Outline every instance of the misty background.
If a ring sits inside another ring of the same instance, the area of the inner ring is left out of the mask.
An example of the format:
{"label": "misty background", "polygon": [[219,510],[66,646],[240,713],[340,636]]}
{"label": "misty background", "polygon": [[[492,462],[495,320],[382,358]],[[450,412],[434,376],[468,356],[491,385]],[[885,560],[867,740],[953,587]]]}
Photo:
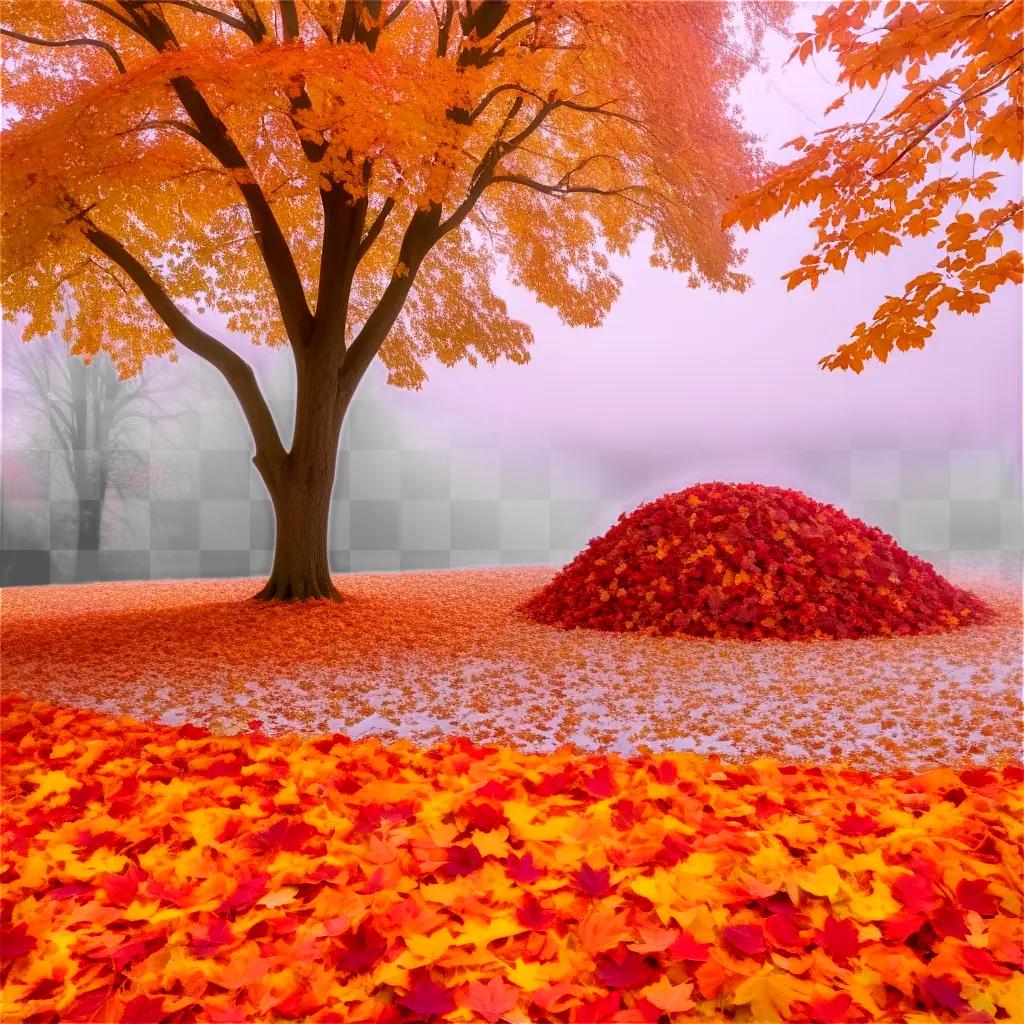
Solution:
{"label": "misty background", "polygon": [[[532,324],[536,337],[529,365],[435,367],[419,392],[390,389],[374,366],[354,400],[342,440],[331,526],[331,561],[334,571],[391,570],[487,564],[561,563],[637,503],[703,480],[750,480],[796,487],[887,530],[906,547],[945,568],[958,553],[970,552],[1012,572],[1021,566],[1022,289],[1002,288],[978,316],[944,316],[927,348],[868,365],[861,374],[821,372],[816,361],[839,345],[888,293],[934,263],[934,246],[926,239],[788,294],[780,278],[813,244],[803,210],[744,238],[753,285],[745,294],[690,290],[681,276],[650,268],[643,246],[616,264],[624,285],[620,299],[600,329],[570,329],[524,291],[505,284],[511,314]],[[251,463],[251,442],[238,406],[215,371],[183,350],[178,364],[148,360],[134,398],[102,380],[102,359],[94,362],[90,392],[73,383],[60,337],[23,345],[16,325],[3,325],[2,582],[7,585],[101,579],[258,575],[269,570],[274,536],[269,499]],[[752,70],[737,102],[771,157],[786,159],[785,141],[823,128],[822,110],[838,95],[833,66],[786,64],[791,42],[773,33],[767,40],[767,71]],[[294,382],[290,355],[234,337],[230,344],[251,359],[286,437],[290,432]],[[49,365],[49,383],[40,390],[25,359]],[[1020,195],[1021,168],[1009,166],[1002,189]],[[801,5],[794,16],[793,31],[809,23],[815,5]],[[84,431],[74,414],[87,393]],[[850,102],[842,115],[852,119],[860,107]],[[224,338],[223,326],[207,318],[208,327]]]}

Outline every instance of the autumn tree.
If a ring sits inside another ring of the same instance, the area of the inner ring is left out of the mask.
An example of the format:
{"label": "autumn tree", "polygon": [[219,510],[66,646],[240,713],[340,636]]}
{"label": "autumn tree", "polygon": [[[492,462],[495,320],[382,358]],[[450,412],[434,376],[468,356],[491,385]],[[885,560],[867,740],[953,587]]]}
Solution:
{"label": "autumn tree", "polygon": [[[27,315],[29,336],[52,330],[60,288],[73,291],[76,314],[69,327],[75,352],[107,351],[126,375],[178,343],[216,366],[236,394],[252,431],[256,464],[272,499],[277,521],[275,563],[261,598],[336,597],[327,561],[328,512],[340,427],[353,393],[370,364],[379,356],[395,385],[416,387],[424,378],[426,361],[526,360],[532,336],[491,287],[499,272],[550,306],[570,325],[598,325],[621,289],[609,256],[626,252],[644,234],[654,262],[717,289],[744,287],[733,239],[720,225],[727,198],[755,184],[762,154],[733,109],[732,91],[756,54],[764,27],[783,16],[779,4],[431,0],[69,0],[59,3],[18,0],[4,4],[6,102],[18,115],[4,135],[4,226],[8,313]],[[290,345],[297,370],[296,412],[290,447],[282,442],[251,367],[209,323],[269,345]]]}
{"label": "autumn tree", "polygon": [[[849,341],[819,362],[824,368],[861,370],[870,358],[885,362],[893,349],[923,348],[943,311],[977,314],[998,288],[1024,281],[1020,244],[1024,218],[1019,170],[1024,142],[1024,3],[1020,0],[945,0],[917,2],[840,2],[814,17],[813,31],[797,34],[793,56],[804,63],[819,52],[834,55],[845,91],[827,110],[840,110],[853,93],[876,91],[877,97],[865,116],[789,143],[800,155],[734,204],[723,223],[750,228],[802,206],[817,207],[811,223],[817,234],[814,249],[784,276],[790,289],[807,282],[813,289],[827,272],[844,270],[851,256],[861,261],[897,249],[908,239],[933,236],[938,251],[935,265],[907,281],[901,294],[888,295],[869,320],[856,326]],[[1013,180],[1000,187],[1008,169]]]}

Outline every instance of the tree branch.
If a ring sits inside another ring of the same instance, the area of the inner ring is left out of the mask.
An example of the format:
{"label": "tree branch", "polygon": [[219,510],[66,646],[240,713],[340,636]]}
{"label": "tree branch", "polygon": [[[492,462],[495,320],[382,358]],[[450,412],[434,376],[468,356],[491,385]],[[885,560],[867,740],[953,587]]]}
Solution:
{"label": "tree branch", "polygon": [[[357,263],[359,243],[363,233],[368,201],[366,194],[359,198],[351,198],[346,190],[340,185],[321,193],[324,215],[318,284],[318,294],[313,333],[310,342],[312,347],[340,345],[340,351],[344,351],[345,328],[352,283]],[[371,173],[370,161],[365,161],[362,170],[364,188],[368,189]]]}
{"label": "tree branch", "polygon": [[508,174],[510,175],[497,175],[490,178],[490,184],[507,183],[518,184],[549,195],[591,194],[605,196],[625,197],[630,202],[636,202],[624,194],[630,191],[644,191],[643,186],[625,186],[614,189],[606,189],[595,186],[574,186],[564,182],[564,179],[554,183],[542,183],[525,176]]}
{"label": "tree branch", "polygon": [[145,120],[134,126],[121,132],[115,133],[119,137],[137,132],[164,127],[172,128],[185,134],[202,144],[202,137],[194,127],[186,122],[174,119]]}
{"label": "tree branch", "polygon": [[258,41],[251,26],[241,19],[207,6],[195,0],[160,0],[161,3],[181,7],[215,19],[241,32],[254,41]]}
{"label": "tree branch", "polygon": [[300,29],[298,14],[294,0],[280,0],[278,5],[280,13],[282,25],[282,31],[286,41],[291,41],[299,37]]}
{"label": "tree branch", "polygon": [[382,28],[387,28],[398,18],[409,5],[410,0],[400,0],[388,15],[385,20]]}
{"label": "tree branch", "polygon": [[89,6],[105,14],[114,20],[126,27],[134,33],[138,35],[138,30],[137,26],[133,24],[131,20],[112,10],[97,0],[79,0],[82,4]]}
{"label": "tree branch", "polygon": [[24,34],[10,29],[0,28],[0,33],[26,43],[49,47],[88,46],[99,48],[108,53],[120,74],[126,74],[126,68],[121,58],[114,47],[104,41],[88,37],[82,37],[65,40],[49,40]]}
{"label": "tree branch", "polygon": [[[199,89],[189,77],[180,75],[170,79],[170,84],[196,129],[197,138],[225,169],[235,173],[235,180],[249,213],[255,239],[277,299],[284,328],[293,348],[306,344],[312,329],[313,320],[299,273],[287,241],[267,197],[257,182],[243,154],[228,132],[226,125],[213,111]],[[120,21],[159,52],[172,48],[180,51],[180,45],[172,29],[159,11],[151,9],[150,0],[121,0],[125,8],[131,12],[131,21],[121,17],[96,0],[80,0]],[[294,0],[280,0],[282,7],[290,3],[294,13]]]}
{"label": "tree branch", "polygon": [[[1024,63],[1013,68],[1004,76],[985,88],[971,94],[966,90],[936,118],[921,129],[909,143],[881,170],[873,173],[872,177],[879,178],[885,176],[888,172],[950,116],[957,108],[966,103],[978,99],[997,88],[1024,69]],[[1023,51],[1019,50],[1013,56],[1018,55]]]}
{"label": "tree branch", "polygon": [[353,390],[379,350],[398,317],[413,284],[423,258],[437,239],[437,229],[441,216],[441,207],[435,203],[426,210],[417,209],[406,229],[398,255],[398,262],[404,266],[405,272],[393,274],[381,297],[346,352],[339,371],[340,388]]}
{"label": "tree branch", "polygon": [[436,55],[441,58],[446,57],[449,44],[451,28],[453,22],[455,10],[455,0],[445,0],[445,6],[444,15],[437,15],[438,27],[438,36],[436,50]]}
{"label": "tree branch", "polygon": [[357,253],[357,263],[365,256],[382,231],[383,227],[395,204],[395,199],[389,196],[382,205],[360,243]]}
{"label": "tree branch", "polygon": [[521,29],[527,27],[532,24],[539,24],[541,20],[540,16],[536,14],[532,14],[524,17],[503,30],[496,38],[497,43],[501,43]]}
{"label": "tree branch", "polygon": [[239,355],[189,320],[150,273],[118,240],[87,220],[84,224],[84,236],[90,242],[135,283],[154,311],[183,346],[208,362],[220,371],[237,397],[249,424],[256,446],[257,458],[265,460],[268,466],[277,465],[286,455],[272,416],[260,389],[252,367]]}
{"label": "tree branch", "polygon": [[234,5],[239,12],[240,17],[250,27],[251,35],[255,42],[260,42],[269,34],[268,29],[259,12],[254,0],[234,0]]}

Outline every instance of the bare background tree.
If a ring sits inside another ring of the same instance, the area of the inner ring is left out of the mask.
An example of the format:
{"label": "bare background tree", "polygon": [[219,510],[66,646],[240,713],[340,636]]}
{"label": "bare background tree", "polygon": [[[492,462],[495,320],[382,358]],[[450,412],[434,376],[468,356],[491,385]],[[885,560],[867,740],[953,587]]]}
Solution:
{"label": "bare background tree", "polygon": [[75,581],[96,579],[98,553],[102,544],[104,518],[114,511],[110,498],[114,493],[123,499],[148,472],[145,454],[154,431],[169,437],[177,415],[174,395],[181,392],[181,371],[167,364],[154,364],[137,377],[122,381],[110,359],[101,352],[90,360],[71,354],[64,340],[57,334],[38,345],[9,347],[7,392],[18,397],[27,430],[34,431],[37,445],[56,453],[69,478],[76,505],[73,528],[77,532]]}

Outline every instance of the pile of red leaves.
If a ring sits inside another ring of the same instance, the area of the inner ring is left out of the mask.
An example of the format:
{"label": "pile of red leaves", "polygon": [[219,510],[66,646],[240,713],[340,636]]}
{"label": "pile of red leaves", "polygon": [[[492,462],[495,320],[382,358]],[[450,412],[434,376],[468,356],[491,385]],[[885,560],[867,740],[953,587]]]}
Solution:
{"label": "pile of red leaves", "polygon": [[977,597],[943,579],[929,564],[903,550],[889,535],[797,491],[760,485],[716,483],[698,485],[664,496],[625,515],[604,535],[595,539],[544,588],[521,607],[534,620],[567,628],[740,639],[850,638],[939,632],[988,619],[991,613]]}
{"label": "pile of red leaves", "polygon": [[222,1023],[248,1021],[498,1023],[667,1022],[692,1018],[742,1022],[997,1021],[1013,1019],[1024,998],[1021,956],[1020,767],[877,775],[837,767],[795,767],[765,759],[743,766],[683,753],[636,756],[528,753],[453,739],[429,748],[336,736],[267,738],[255,721],[249,734],[217,737],[193,726],[164,727],[7,698],[2,739],[4,853],[0,873],[0,981],[4,1020]]}

